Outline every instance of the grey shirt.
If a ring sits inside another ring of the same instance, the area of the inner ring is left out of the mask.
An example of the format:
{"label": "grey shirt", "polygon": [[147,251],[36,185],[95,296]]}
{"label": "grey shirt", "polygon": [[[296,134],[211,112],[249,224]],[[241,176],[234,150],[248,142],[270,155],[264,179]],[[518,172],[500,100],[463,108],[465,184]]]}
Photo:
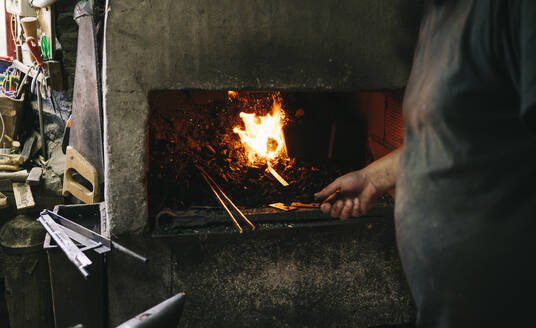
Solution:
{"label": "grey shirt", "polygon": [[418,310],[417,321],[418,327],[486,327],[495,326],[512,327],[531,326],[536,323],[536,268],[536,182],[536,4],[535,0],[503,1],[454,0],[427,2],[411,74],[404,99],[405,141],[398,176],[395,214],[398,245],[405,272]]}

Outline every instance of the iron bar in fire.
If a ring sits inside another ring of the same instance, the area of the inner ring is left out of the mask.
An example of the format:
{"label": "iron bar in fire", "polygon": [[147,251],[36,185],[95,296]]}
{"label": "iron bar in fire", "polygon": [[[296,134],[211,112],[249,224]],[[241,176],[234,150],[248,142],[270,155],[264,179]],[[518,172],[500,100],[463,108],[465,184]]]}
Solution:
{"label": "iron bar in fire", "polygon": [[277,181],[281,183],[284,187],[289,186],[289,185],[284,178],[283,178],[274,170],[270,164],[269,162],[267,165],[268,172],[269,171],[277,180]]}

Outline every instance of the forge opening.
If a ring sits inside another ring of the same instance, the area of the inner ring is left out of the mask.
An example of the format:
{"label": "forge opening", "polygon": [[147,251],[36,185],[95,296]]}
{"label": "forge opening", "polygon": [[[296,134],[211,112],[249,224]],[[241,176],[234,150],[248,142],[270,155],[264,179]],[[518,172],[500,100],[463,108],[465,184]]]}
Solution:
{"label": "forge opening", "polygon": [[[219,188],[236,204],[257,228],[267,229],[336,222],[322,215],[314,202],[313,194],[343,173],[362,168],[376,157],[371,132],[371,117],[379,116],[371,108],[370,97],[363,93],[351,92],[211,91],[181,91],[168,90],[149,92],[149,116],[147,132],[148,148],[146,180],[149,223],[157,234],[189,234],[237,231],[237,227],[226,212],[215,194]],[[385,139],[385,128],[376,139],[376,144],[389,148],[394,146],[377,139]],[[235,211],[235,216],[243,227],[247,226]],[[376,101],[376,106],[385,107],[387,102]],[[279,202],[279,208],[269,206]],[[382,202],[391,203],[387,196]]]}

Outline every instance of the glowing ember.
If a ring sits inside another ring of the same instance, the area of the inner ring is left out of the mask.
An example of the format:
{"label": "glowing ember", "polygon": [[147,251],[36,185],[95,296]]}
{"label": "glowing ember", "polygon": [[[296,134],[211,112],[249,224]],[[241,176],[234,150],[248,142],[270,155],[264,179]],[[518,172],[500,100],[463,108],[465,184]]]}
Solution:
{"label": "glowing ember", "polygon": [[231,98],[236,98],[238,96],[238,92],[237,91],[233,91],[229,90],[228,92],[228,96],[231,100]]}
{"label": "glowing ember", "polygon": [[279,160],[288,160],[287,152],[283,130],[283,125],[284,113],[282,109],[280,100],[273,96],[272,112],[264,116],[259,116],[253,113],[248,113],[242,112],[239,114],[244,123],[245,129],[243,130],[237,126],[232,130],[239,135],[242,143],[246,150],[248,157],[250,163],[254,166],[273,163]]}

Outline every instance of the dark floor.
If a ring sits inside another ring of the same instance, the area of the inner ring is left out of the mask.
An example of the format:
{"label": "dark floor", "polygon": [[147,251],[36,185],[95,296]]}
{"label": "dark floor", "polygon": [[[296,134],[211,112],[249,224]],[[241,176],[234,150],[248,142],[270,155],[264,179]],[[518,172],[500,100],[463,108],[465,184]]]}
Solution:
{"label": "dark floor", "polygon": [[[9,321],[6,304],[4,278],[0,276],[0,327],[5,328],[9,328]],[[401,324],[399,325],[384,325],[372,327],[375,328],[412,328],[415,326],[411,324]]]}
{"label": "dark floor", "polygon": [[4,278],[0,276],[0,327],[10,328],[9,327],[9,322],[6,304],[5,297],[5,291]]}

